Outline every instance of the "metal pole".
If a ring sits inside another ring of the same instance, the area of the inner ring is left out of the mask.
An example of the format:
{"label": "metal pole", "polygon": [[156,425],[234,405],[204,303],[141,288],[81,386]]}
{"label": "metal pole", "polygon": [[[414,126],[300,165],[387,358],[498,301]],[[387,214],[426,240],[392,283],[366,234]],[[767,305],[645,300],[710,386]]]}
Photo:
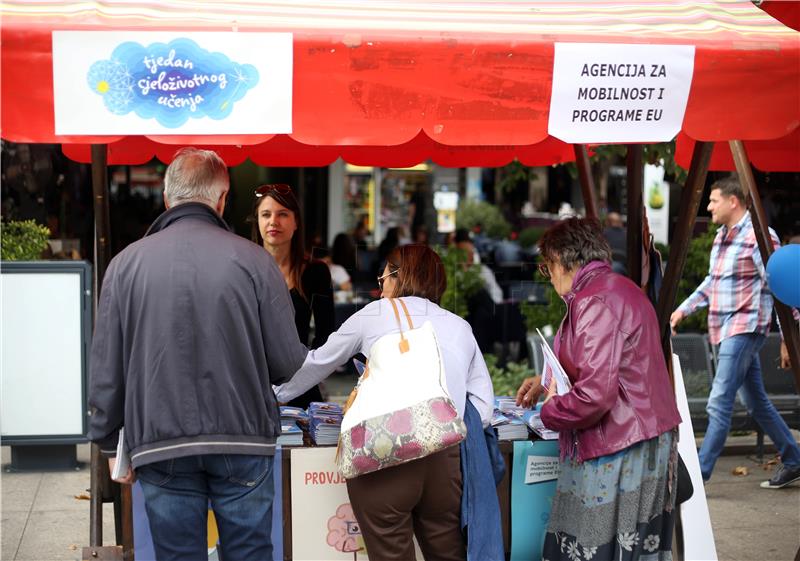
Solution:
{"label": "metal pole", "polygon": [[[766,218],[747,154],[742,140],[731,140],[729,143],[739,177],[743,187],[749,194],[752,202],[751,216],[756,237],[764,266],[766,267],[769,257],[774,252]],[[796,386],[800,390],[800,344],[796,323],[789,308],[779,300],[773,299],[783,332],[783,337],[788,349]]]}
{"label": "metal pole", "polygon": [[642,239],[642,230],[644,209],[643,204],[643,144],[628,144],[627,149],[627,260],[628,275],[637,285],[641,285],[642,261],[643,244]]}
{"label": "metal pole", "polygon": [[587,217],[594,218],[599,218],[595,194],[595,188],[587,149],[585,144],[576,144],[573,145],[581,188]]}
{"label": "metal pole", "polygon": [[688,252],[689,243],[698,212],[706,180],[710,160],[714,144],[707,142],[696,142],[693,153],[687,178],[681,194],[680,206],[678,214],[678,222],[670,244],[670,256],[665,273],[657,304],[657,315],[659,323],[662,343],[667,361],[671,362],[669,347],[670,330],[669,319],[675,303],[675,299],[680,278],[682,274]]}

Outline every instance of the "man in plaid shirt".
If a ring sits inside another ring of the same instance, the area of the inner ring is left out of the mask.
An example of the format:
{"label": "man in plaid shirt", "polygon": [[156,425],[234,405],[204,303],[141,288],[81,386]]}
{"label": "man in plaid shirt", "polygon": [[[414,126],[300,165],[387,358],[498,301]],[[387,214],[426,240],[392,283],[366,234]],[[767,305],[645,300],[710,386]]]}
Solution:
{"label": "man in plaid shirt", "polygon": [[[709,425],[699,453],[701,470],[704,481],[709,480],[716,461],[722,450],[729,431],[735,398],[739,388],[748,411],[778,448],[783,463],[770,480],[761,484],[763,488],[778,489],[800,479],[800,450],[789,429],[769,399],[764,388],[758,353],[763,345],[771,322],[773,303],[772,296],[766,285],[766,275],[743,190],[737,179],[727,178],[712,184],[708,208],[714,223],[720,225],[711,251],[709,273],[703,282],[671,315],[670,322],[673,328],[685,317],[703,307],[708,307],[708,327],[711,344],[719,345],[717,368],[707,405]],[[773,245],[778,248],[780,242],[775,232],[770,229]]]}

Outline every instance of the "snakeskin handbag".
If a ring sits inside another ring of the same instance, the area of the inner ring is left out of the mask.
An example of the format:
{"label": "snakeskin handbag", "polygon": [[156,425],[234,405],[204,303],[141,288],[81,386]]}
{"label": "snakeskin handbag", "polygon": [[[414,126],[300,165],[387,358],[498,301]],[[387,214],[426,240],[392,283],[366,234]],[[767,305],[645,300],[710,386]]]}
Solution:
{"label": "snakeskin handbag", "polygon": [[466,437],[466,427],[447,391],[444,367],[435,333],[431,324],[426,321],[421,327],[415,328],[404,302],[400,300],[410,330],[404,331],[395,299],[387,299],[393,308],[400,333],[386,334],[372,345],[368,365],[346,403],[337,453],[337,465],[341,474],[347,479],[427,456],[461,442]]}

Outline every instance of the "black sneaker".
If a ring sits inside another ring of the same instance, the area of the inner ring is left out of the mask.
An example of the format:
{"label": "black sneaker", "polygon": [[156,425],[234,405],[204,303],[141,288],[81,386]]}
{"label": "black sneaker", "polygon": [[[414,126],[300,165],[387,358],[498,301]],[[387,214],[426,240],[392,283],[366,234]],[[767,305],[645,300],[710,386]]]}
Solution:
{"label": "black sneaker", "polygon": [[762,482],[760,486],[766,489],[780,489],[787,486],[796,481],[800,481],[800,466],[792,468],[785,466],[781,466],[769,481]]}

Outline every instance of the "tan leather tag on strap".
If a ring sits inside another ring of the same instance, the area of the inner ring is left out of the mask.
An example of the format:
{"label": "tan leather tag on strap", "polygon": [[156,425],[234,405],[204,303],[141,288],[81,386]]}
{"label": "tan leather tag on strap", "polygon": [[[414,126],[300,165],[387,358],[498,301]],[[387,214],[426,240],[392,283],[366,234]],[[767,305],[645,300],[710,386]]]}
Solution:
{"label": "tan leather tag on strap", "polygon": [[403,337],[399,343],[399,349],[401,353],[405,353],[409,351],[410,349],[408,340],[404,338]]}

